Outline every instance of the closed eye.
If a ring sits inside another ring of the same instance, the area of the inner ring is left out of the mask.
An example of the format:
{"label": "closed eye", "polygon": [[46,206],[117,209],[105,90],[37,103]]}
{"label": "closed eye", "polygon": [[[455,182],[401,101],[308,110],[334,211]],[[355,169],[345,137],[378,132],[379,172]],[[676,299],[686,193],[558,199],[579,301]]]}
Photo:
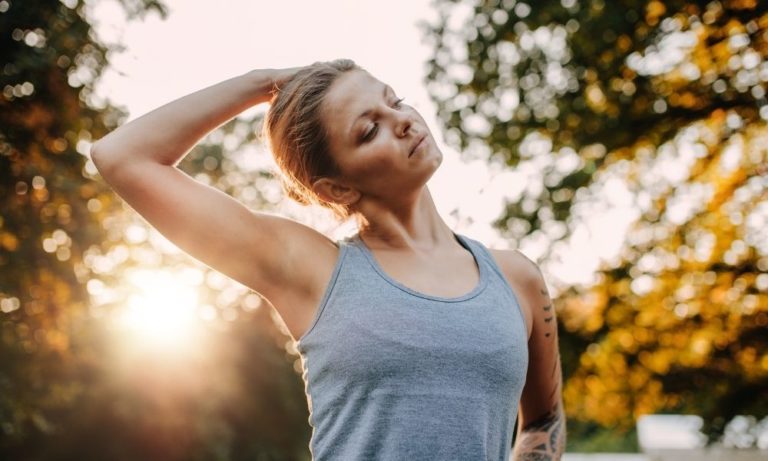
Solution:
{"label": "closed eye", "polygon": [[[371,127],[371,128],[366,131],[361,139],[361,142],[367,142],[374,138],[378,130],[379,126],[377,122],[374,122]],[[392,107],[398,110],[402,108],[402,103],[405,98],[398,98],[392,105]]]}
{"label": "closed eye", "polygon": [[375,135],[378,130],[378,123],[374,122],[372,126],[364,135],[361,140],[362,142],[366,142],[371,140]]}

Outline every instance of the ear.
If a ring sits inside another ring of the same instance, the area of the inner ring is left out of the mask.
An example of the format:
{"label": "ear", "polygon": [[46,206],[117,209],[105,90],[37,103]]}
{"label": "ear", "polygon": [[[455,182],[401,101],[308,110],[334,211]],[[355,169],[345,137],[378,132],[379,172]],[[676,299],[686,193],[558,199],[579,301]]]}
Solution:
{"label": "ear", "polygon": [[344,205],[351,205],[358,201],[361,194],[355,189],[335,179],[323,177],[317,180],[312,184],[312,188],[319,197],[328,202]]}

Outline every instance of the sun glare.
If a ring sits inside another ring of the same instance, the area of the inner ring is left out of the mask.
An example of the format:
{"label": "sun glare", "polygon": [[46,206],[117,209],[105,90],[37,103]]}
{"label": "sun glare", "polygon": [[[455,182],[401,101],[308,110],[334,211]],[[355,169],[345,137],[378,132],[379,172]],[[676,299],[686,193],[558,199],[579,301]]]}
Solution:
{"label": "sun glare", "polygon": [[145,342],[152,346],[178,347],[190,342],[195,333],[198,322],[197,310],[198,304],[197,287],[180,275],[162,271],[138,270],[127,277],[135,290],[129,298],[118,318],[120,327],[135,336],[138,341]]}

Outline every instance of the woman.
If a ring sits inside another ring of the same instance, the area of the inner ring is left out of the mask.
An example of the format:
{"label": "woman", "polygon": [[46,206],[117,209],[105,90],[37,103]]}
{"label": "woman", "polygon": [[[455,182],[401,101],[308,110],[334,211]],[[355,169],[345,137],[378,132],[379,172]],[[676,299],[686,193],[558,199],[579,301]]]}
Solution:
{"label": "woman", "polygon": [[[519,252],[489,250],[474,240],[453,233],[438,214],[426,184],[443,158],[422,117],[390,88],[347,59],[298,68],[254,70],[173,101],[115,130],[94,145],[91,158],[106,181],[138,212],[169,239],[192,256],[260,293],[273,305],[296,341],[301,357],[313,432],[310,447],[314,459],[456,460],[509,459],[518,410],[520,418],[514,459],[560,459],[565,433],[560,387],[561,379],[554,310],[539,269]],[[334,210],[341,218],[354,217],[360,226],[357,235],[336,241],[292,220],[250,210],[227,195],[193,180],[174,166],[207,133],[249,107],[271,101],[264,129],[291,196],[304,202],[315,201]]]}

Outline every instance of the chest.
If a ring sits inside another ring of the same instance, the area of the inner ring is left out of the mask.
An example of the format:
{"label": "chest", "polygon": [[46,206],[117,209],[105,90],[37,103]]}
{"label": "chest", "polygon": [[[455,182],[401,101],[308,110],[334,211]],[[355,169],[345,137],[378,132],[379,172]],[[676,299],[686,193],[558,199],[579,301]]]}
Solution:
{"label": "chest", "polygon": [[410,295],[388,284],[372,286],[367,290],[360,289],[361,282],[339,286],[324,313],[329,321],[306,342],[304,350],[312,367],[308,377],[316,383],[323,382],[332,388],[347,389],[352,386],[358,389],[388,389],[400,392],[446,392],[470,395],[481,390],[511,395],[518,391],[525,376],[528,357],[525,330],[517,305],[493,284],[482,289],[474,296],[459,302],[441,302]]}
{"label": "chest", "polygon": [[437,297],[450,298],[461,296],[473,290],[480,283],[480,276],[479,269],[471,253],[464,251],[457,251],[448,253],[434,254],[427,256],[409,253],[387,252],[370,252],[373,263],[384,276],[414,291]]}

